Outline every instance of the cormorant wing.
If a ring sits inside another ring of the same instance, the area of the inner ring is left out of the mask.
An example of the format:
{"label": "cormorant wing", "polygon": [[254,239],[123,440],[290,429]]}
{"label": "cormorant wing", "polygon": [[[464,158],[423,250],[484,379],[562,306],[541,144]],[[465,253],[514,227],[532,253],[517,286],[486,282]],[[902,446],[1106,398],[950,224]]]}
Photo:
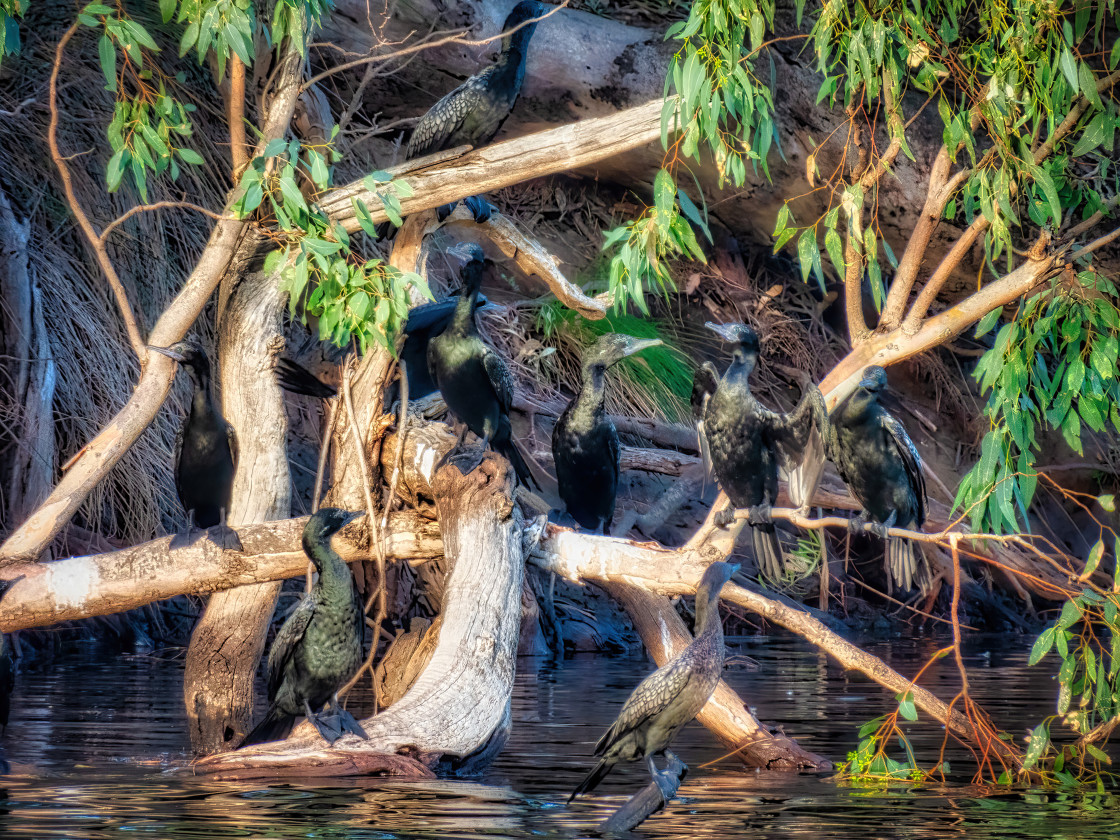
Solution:
{"label": "cormorant wing", "polygon": [[186,427],[190,417],[189,411],[183,418],[177,428],[173,445],[172,453],[173,459],[172,467],[174,480],[178,492],[180,485],[179,474],[180,464],[184,441]]}
{"label": "cormorant wing", "polygon": [[484,368],[504,413],[508,414],[511,409],[514,389],[513,380],[506,363],[492,348],[486,347],[483,359]]}
{"label": "cormorant wing", "polygon": [[617,741],[664,711],[684,690],[694,675],[686,656],[678,656],[668,664],[645,677],[628,698],[614,723],[598,741],[594,751],[594,755],[602,755]]}
{"label": "cormorant wing", "polygon": [[711,362],[705,362],[695,371],[690,402],[697,427],[700,452],[705,474],[709,478],[712,474],[712,466],[709,447],[704,426],[704,419],[708,402],[718,387],[719,377],[715,367]]}
{"label": "cormorant wing", "polygon": [[230,422],[226,421],[226,426],[227,440],[233,467],[235,471],[239,460],[239,446],[235,430]]}
{"label": "cormorant wing", "polygon": [[793,411],[778,420],[771,430],[777,456],[780,473],[785,476],[791,501],[795,507],[802,508],[810,504],[824,468],[825,456],[825,439],[830,435],[828,415],[823,396],[815,384],[807,382],[800,402]]}
{"label": "cormorant wing", "polygon": [[268,696],[270,703],[274,700],[281,686],[286,665],[290,659],[297,645],[302,639],[315,612],[315,601],[309,596],[305,596],[300,603],[284,622],[277,634],[269,653],[268,662]]}
{"label": "cormorant wing", "polygon": [[881,426],[891,438],[903,462],[908,479],[916,500],[919,526],[925,522],[926,510],[926,488],[920,455],[901,422],[884,410],[880,415]]}
{"label": "cormorant wing", "polygon": [[421,118],[414,129],[406,148],[405,159],[410,160],[447,149],[453,142],[457,133],[461,131],[468,116],[478,107],[484,104],[484,92],[488,75],[493,71],[492,67],[470,78],[436,102]]}
{"label": "cormorant wing", "polygon": [[326,398],[335,396],[337,392],[335,388],[323,382],[301,365],[292,360],[282,356],[277,360],[275,370],[277,381],[281,388],[289,392],[313,397]]}

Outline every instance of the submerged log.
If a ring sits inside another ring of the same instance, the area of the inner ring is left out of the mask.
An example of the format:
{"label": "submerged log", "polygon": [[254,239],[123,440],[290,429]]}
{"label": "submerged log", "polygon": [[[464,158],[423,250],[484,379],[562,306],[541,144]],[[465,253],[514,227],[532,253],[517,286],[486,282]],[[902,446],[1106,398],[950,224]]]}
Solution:
{"label": "submerged log", "polygon": [[659,773],[657,778],[636,794],[602,823],[602,833],[606,835],[616,835],[631,831],[651,816],[664,808],[669,801],[674,798],[689,768],[678,758],[674,756],[667,764],[666,768]]}
{"label": "submerged log", "polygon": [[[204,759],[194,765],[195,772],[225,776],[270,776],[314,764],[317,774],[352,775],[356,762],[367,761],[376,767],[376,754],[420,756],[426,765],[442,759],[453,770],[478,754],[493,754],[507,735],[521,613],[520,601],[524,569],[519,516],[511,501],[513,482],[507,461],[488,452],[478,468],[463,476],[455,465],[445,465],[433,474],[433,470],[453,441],[443,426],[428,425],[405,433],[402,481],[412,493],[434,498],[447,556],[452,566],[447,583],[438,644],[427,667],[405,695],[388,710],[361,721],[369,740],[348,735],[329,748],[309,725],[302,724],[288,741],[257,746]],[[400,439],[394,434],[383,441],[383,458],[392,458]]]}

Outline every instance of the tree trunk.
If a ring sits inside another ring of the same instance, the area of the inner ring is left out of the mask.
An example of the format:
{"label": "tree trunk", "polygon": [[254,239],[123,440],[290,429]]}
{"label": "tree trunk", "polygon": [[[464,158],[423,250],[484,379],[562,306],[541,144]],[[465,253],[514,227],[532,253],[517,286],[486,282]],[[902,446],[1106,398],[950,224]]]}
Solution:
{"label": "tree trunk", "polygon": [[[287,423],[282,394],[273,374],[276,357],[283,348],[282,319],[286,297],[279,291],[276,277],[256,272],[228,278],[231,288],[221,320],[219,356],[222,373],[222,411],[238,435],[238,460],[228,520],[232,526],[288,518],[290,510],[290,480],[286,447]],[[209,753],[225,748],[251,728],[254,678],[281,583],[269,582],[217,592],[212,596],[193,633],[186,660],[184,694],[192,745],[197,752]]]}
{"label": "tree trunk", "polygon": [[[403,481],[411,493],[434,498],[451,572],[447,580],[438,644],[427,667],[405,695],[389,709],[361,722],[370,739],[363,741],[349,734],[329,748],[307,723],[300,724],[287,742],[253,747],[204,759],[194,764],[195,773],[217,773],[223,778],[305,773],[309,766],[321,775],[348,775],[356,765],[366,768],[361,772],[382,772],[377,756],[387,756],[387,765],[405,753],[430,766],[443,759],[447,769],[468,772],[475,763],[488,760],[500,746],[507,732],[520,624],[523,565],[521,526],[511,498],[513,482],[508,462],[490,452],[478,467],[465,476],[454,465],[446,465],[433,475],[431,470],[454,441],[442,423],[418,428],[410,428],[403,440]],[[386,464],[394,457],[399,437],[387,436],[383,448]]]}

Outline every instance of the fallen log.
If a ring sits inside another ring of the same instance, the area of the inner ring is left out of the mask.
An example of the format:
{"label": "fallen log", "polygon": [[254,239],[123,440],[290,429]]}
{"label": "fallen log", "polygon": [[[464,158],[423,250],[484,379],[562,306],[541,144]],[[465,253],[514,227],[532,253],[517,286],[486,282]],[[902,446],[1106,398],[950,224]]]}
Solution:
{"label": "fallen log", "polygon": [[[237,528],[245,553],[222,551],[206,537],[187,548],[169,551],[170,537],[165,537],[115,552],[4,567],[0,578],[7,580],[22,576],[0,603],[0,633],[126,611],[181,594],[203,594],[266,581],[281,580],[306,574],[307,559],[301,547],[301,536],[307,517],[256,524]],[[387,546],[389,558],[411,560],[442,556],[443,548],[438,525],[411,509],[391,514]],[[335,548],[347,562],[368,558],[365,535],[368,525],[363,518],[351,524],[335,539]]]}
{"label": "fallen log", "polygon": [[[405,754],[430,767],[441,761],[454,770],[477,754],[489,756],[499,748],[507,733],[521,614],[520,603],[524,568],[519,515],[511,501],[513,483],[508,462],[488,452],[478,467],[465,476],[452,464],[432,472],[454,440],[442,425],[433,424],[408,430],[403,442],[402,481],[413,493],[433,497],[451,570],[447,581],[437,647],[424,671],[402,698],[387,710],[362,721],[368,740],[349,735],[327,748],[317,733],[304,722],[287,741],[262,745],[206,758],[192,765],[195,773],[240,778],[295,772],[311,763],[320,775],[348,775],[363,761],[375,768],[379,766],[372,756]],[[400,441],[396,434],[383,441],[383,457],[391,460]]]}

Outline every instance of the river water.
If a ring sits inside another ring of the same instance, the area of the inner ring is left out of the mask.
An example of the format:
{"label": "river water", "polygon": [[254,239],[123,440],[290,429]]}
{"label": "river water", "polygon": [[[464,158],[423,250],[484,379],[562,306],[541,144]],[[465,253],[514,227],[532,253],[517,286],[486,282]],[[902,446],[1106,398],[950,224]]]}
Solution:
{"label": "river water", "polygon": [[[222,783],[168,772],[189,760],[182,719],[181,662],[155,655],[109,657],[88,646],[19,676],[11,725],[1,743],[12,772],[0,778],[0,838],[459,838],[593,837],[594,825],[649,780],[640,764],[616,769],[593,795],[566,806],[566,796],[591,766],[592,746],[649,666],[644,657],[582,655],[562,661],[521,659],[513,701],[514,732],[504,752],[484,775],[469,779],[403,784],[370,779]],[[701,726],[692,723],[675,742],[676,752],[692,767],[676,801],[633,833],[639,837],[835,838],[839,840],[882,838],[1115,838],[1120,832],[1120,811],[1110,798],[1087,793],[975,787],[969,783],[973,770],[960,750],[949,751],[954,778],[945,786],[885,789],[840,784],[825,774],[756,773],[730,758],[702,768],[725,752]],[[847,674],[804,643],[783,638],[732,639],[732,651],[751,657],[755,665],[728,671],[727,677],[767,724],[779,724],[806,748],[838,761],[855,747],[859,725],[892,706],[886,693],[857,674]],[[972,692],[1018,738],[1052,709],[1055,686],[1049,668],[1026,668],[1029,640],[1008,641],[995,637],[970,641],[967,654]],[[937,644],[899,640],[870,648],[904,673],[913,673]],[[921,761],[934,764],[943,735],[935,724],[907,725]],[[955,692],[951,658],[933,665],[925,684],[946,698]]]}

